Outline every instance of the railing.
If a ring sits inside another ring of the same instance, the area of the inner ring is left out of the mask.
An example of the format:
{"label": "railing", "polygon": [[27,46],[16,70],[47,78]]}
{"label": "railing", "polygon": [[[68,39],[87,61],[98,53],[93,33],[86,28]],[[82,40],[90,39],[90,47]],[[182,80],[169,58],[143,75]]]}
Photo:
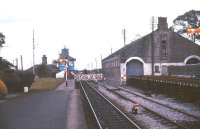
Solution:
{"label": "railing", "polygon": [[175,86],[190,87],[200,87],[200,78],[196,78],[190,77],[191,78],[183,77],[167,76],[131,76],[133,77],[128,77],[127,81],[128,80],[130,80],[134,79],[139,81],[140,80],[144,82],[144,81],[156,83],[163,84],[165,85],[166,84],[169,86]]}
{"label": "railing", "polygon": [[77,79],[75,80],[103,80],[103,74],[77,74],[75,78]]}

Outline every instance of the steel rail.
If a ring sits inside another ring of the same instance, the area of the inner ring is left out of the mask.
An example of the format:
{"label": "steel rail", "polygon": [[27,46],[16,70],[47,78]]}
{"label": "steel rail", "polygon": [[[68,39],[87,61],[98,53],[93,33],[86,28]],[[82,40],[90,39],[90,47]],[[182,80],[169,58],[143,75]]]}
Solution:
{"label": "steel rail", "polygon": [[[182,129],[191,129],[186,127],[185,127],[182,125],[181,125],[174,121],[169,119],[166,117],[154,111],[153,111],[146,107],[141,104],[139,105],[141,106],[148,111],[160,117],[161,118],[162,118],[168,121],[173,124]],[[136,103],[136,102],[128,98],[121,95],[122,94],[116,93],[116,91],[115,90],[111,90],[108,88],[104,86],[104,87],[115,94],[124,99],[128,101],[131,101],[132,103]]]}
{"label": "steel rail", "polygon": [[199,121],[200,121],[200,118],[191,114],[188,113],[180,110],[176,108],[171,107],[162,103],[158,102],[157,101],[144,96],[129,90],[124,88],[120,87],[120,90],[122,90],[131,94],[133,94],[140,97],[155,103],[162,106],[166,107],[170,109],[178,112],[189,116],[190,117],[191,117]]}
{"label": "steel rail", "polygon": [[96,114],[91,103],[90,98],[89,100],[87,93],[86,95],[85,89],[84,89],[82,84],[80,80],[81,88],[82,89],[85,96],[89,104],[93,114],[97,122],[99,129],[103,129]]}
{"label": "steel rail", "polygon": [[126,119],[128,123],[130,123],[133,127],[137,129],[141,129],[139,125],[138,125],[133,121],[124,113],[118,108],[110,101],[105,97],[103,96],[105,95],[103,95],[98,91],[94,88],[92,87],[88,84],[88,87],[92,89],[92,90],[96,92],[96,94],[97,94],[103,99],[116,111]]}

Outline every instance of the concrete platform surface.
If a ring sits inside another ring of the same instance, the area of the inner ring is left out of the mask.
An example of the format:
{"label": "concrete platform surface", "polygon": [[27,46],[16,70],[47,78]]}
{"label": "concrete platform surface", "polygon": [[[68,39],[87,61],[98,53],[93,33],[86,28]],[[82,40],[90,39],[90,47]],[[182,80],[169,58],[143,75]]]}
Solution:
{"label": "concrete platform surface", "polygon": [[61,84],[56,90],[50,91],[43,91],[35,93],[29,93],[22,96],[17,97],[4,102],[0,103],[0,129],[88,129],[85,121],[83,109],[81,100],[79,90],[74,88],[74,81],[72,80],[68,82],[69,86],[66,88],[65,83]]}
{"label": "concrete platform surface", "polygon": [[82,102],[80,98],[80,91],[79,89],[75,89],[75,81],[73,80],[68,80],[67,83],[67,87],[65,83],[64,83],[57,88],[56,90],[63,90],[70,91],[69,94],[70,92],[69,100],[67,106],[67,121],[66,123],[67,129],[87,129],[87,127],[84,114]]}

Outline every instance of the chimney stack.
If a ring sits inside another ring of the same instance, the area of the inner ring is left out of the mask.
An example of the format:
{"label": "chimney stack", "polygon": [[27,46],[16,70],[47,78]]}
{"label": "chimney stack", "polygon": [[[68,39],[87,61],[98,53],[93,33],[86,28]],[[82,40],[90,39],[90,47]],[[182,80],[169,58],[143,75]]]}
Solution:
{"label": "chimney stack", "polygon": [[167,18],[165,17],[158,17],[158,30],[167,30],[168,28]]}
{"label": "chimney stack", "polygon": [[47,59],[46,55],[43,55],[42,59],[42,63],[43,65],[47,65]]}

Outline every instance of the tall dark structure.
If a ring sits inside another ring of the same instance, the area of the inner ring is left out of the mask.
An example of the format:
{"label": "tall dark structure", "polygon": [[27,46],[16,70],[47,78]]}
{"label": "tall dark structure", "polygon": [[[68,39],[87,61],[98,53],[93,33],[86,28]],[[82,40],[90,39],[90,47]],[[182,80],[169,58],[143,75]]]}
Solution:
{"label": "tall dark structure", "polygon": [[43,65],[47,65],[47,59],[46,55],[43,55],[42,59],[42,63]]}

